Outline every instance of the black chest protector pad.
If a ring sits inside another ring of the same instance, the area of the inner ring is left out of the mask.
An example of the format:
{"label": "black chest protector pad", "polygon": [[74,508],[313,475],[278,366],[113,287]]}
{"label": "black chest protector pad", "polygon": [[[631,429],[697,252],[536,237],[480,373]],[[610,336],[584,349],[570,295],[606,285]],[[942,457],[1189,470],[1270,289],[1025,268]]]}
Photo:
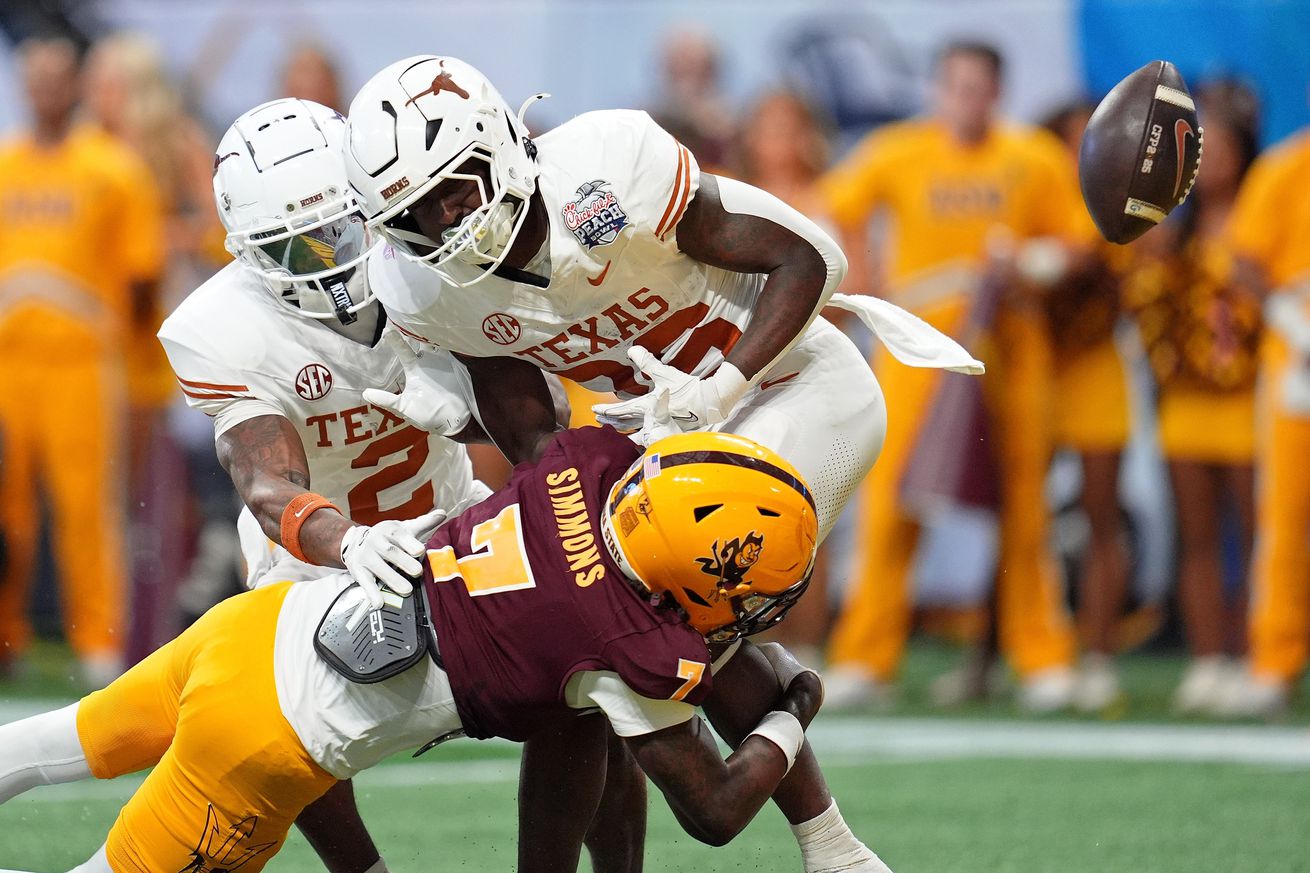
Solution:
{"label": "black chest protector pad", "polygon": [[338,673],[354,683],[371,684],[385,680],[412,667],[428,653],[432,637],[423,603],[424,597],[421,587],[416,586],[413,594],[404,598],[399,608],[386,603],[380,608],[367,614],[352,628],[347,627],[363,598],[357,582],[343,590],[324,614],[315,634],[314,643],[317,654]]}

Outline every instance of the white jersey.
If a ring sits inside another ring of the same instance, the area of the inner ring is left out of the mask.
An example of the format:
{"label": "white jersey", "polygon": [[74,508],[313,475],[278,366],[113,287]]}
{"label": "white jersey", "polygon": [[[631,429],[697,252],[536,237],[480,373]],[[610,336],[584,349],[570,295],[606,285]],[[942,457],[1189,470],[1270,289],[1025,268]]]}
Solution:
{"label": "white jersey", "polygon": [[443,437],[423,432],[390,413],[365,404],[360,395],[367,387],[398,391],[404,377],[401,361],[380,343],[373,348],[346,338],[316,320],[300,314],[274,300],[254,273],[234,261],[193,292],[166,320],[158,334],[189,404],[213,417],[216,437],[240,422],[262,415],[280,415],[292,422],[300,436],[309,463],[311,489],[332,501],[347,517],[361,524],[416,517],[437,507],[453,509],[486,495],[486,488],[475,481],[465,447]]}
{"label": "white jersey", "polygon": [[[398,327],[420,340],[474,357],[511,355],[600,391],[630,392],[638,387],[627,349],[638,343],[681,371],[703,377],[716,367],[748,326],[766,275],[730,272],[697,261],[677,250],[678,223],[699,187],[700,171],[692,154],[642,112],[617,110],[584,114],[538,138],[538,185],[549,215],[548,265],[540,255],[526,270],[550,277],[545,289],[491,275],[469,289],[446,285],[435,270],[387,250],[370,261],[371,285]],[[887,419],[881,391],[864,358],[842,334],[820,318],[757,381],[718,430],[744,435],[778,452],[802,472],[816,497],[820,536],[824,537],[879,453]]]}
{"label": "white jersey", "polygon": [[435,271],[386,250],[370,264],[371,285],[399,327],[432,345],[474,356],[514,356],[598,391],[630,391],[636,384],[626,349],[638,343],[684,372],[703,377],[719,364],[747,325],[766,277],[722,270],[694,260],[677,250],[677,225],[699,186],[700,170],[692,154],[642,111],[614,110],[583,114],[536,139],[539,188],[549,217],[548,260],[529,265],[528,271],[550,276],[545,289],[492,276],[467,289],[445,286]]}

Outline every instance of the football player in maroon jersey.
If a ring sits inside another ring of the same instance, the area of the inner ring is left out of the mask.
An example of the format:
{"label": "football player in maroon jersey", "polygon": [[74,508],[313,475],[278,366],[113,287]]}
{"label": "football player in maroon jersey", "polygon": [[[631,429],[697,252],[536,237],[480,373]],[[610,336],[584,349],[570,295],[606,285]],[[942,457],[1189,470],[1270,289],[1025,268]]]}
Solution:
{"label": "football player in maroon jersey", "polygon": [[[0,727],[0,803],[38,784],[114,776],[152,764],[156,767],[119,816],[104,847],[81,870],[174,869],[239,857],[243,870],[256,873],[278,849],[296,815],[328,787],[407,747],[461,735],[520,739],[599,709],[667,799],[686,832],[709,844],[724,844],[744,828],[789,772],[823,696],[819,679],[776,646],[746,647],[730,663],[763,662],[774,674],[769,702],[725,761],[693,708],[711,697],[715,656],[780,620],[805,588],[818,536],[813,498],[799,474],[776,454],[744,438],[720,433],[681,434],[658,441],[643,453],[611,428],[589,428],[556,434],[535,464],[521,464],[506,487],[439,529],[428,542],[422,586],[413,598],[390,596],[381,611],[359,612],[367,596],[345,573],[308,583],[269,585],[225,601],[114,684],[68,708]],[[843,869],[887,870],[872,852],[857,842]],[[223,858],[210,858],[211,833],[227,834]]]}

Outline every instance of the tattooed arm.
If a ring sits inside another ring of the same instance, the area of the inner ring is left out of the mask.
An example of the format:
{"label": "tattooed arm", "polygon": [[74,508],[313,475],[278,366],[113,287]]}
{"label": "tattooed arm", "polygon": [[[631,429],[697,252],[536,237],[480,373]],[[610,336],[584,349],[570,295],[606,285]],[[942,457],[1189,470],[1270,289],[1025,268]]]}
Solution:
{"label": "tattooed arm", "polygon": [[[224,432],[217,440],[218,459],[228,472],[241,499],[254,515],[268,538],[280,543],[282,513],[291,500],[310,489],[309,467],[303,444],[293,424],[281,415],[262,415],[240,422]],[[343,536],[353,524],[334,509],[324,508],[312,513],[300,529],[300,544],[305,555],[315,564],[327,567],[343,568],[340,557]]]}
{"label": "tattooed arm", "polygon": [[[788,773],[787,757],[780,746],[758,734],[747,735],[725,761],[709,729],[698,716],[686,722],[645,735],[625,738],[640,767],[663,793],[680,825],[694,838],[712,845],[723,845],[732,839],[749,823]],[[822,687],[815,673],[803,673],[794,678],[775,702],[772,709],[791,714],[802,728],[808,727],[822,700]]]}
{"label": "tattooed arm", "polygon": [[847,262],[839,247],[815,224],[764,191],[742,183],[704,173],[698,191],[677,226],[677,243],[681,252],[700,262],[734,272],[767,274],[749,324],[726,358],[750,381],[764,371],[800,337],[845,275]]}

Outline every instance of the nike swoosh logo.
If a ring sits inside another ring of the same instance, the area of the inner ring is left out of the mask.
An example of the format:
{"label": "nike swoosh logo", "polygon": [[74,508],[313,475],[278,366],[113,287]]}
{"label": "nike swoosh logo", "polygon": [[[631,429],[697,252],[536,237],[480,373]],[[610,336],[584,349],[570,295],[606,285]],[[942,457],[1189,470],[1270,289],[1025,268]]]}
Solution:
{"label": "nike swoosh logo", "polygon": [[694,423],[699,422],[699,418],[695,413],[689,412],[685,414],[675,414],[671,415],[672,419],[677,421],[690,422]]}
{"label": "nike swoosh logo", "polygon": [[1189,123],[1185,119],[1179,118],[1175,124],[1175,135],[1177,150],[1176,180],[1172,198],[1177,199],[1180,192],[1185,163],[1185,150],[1188,136],[1194,136],[1195,134]]}
{"label": "nike swoosh logo", "polygon": [[612,260],[607,262],[600,274],[594,278],[588,277],[586,281],[593,286],[598,286],[602,284],[612,264]]}
{"label": "nike swoosh logo", "polygon": [[760,383],[760,390],[766,390],[775,386],[789,381],[799,376],[799,371],[797,371],[777,378],[765,381]]}
{"label": "nike swoosh logo", "polygon": [[301,508],[293,514],[295,518],[300,518],[305,512],[309,508],[310,507],[306,506]]}

